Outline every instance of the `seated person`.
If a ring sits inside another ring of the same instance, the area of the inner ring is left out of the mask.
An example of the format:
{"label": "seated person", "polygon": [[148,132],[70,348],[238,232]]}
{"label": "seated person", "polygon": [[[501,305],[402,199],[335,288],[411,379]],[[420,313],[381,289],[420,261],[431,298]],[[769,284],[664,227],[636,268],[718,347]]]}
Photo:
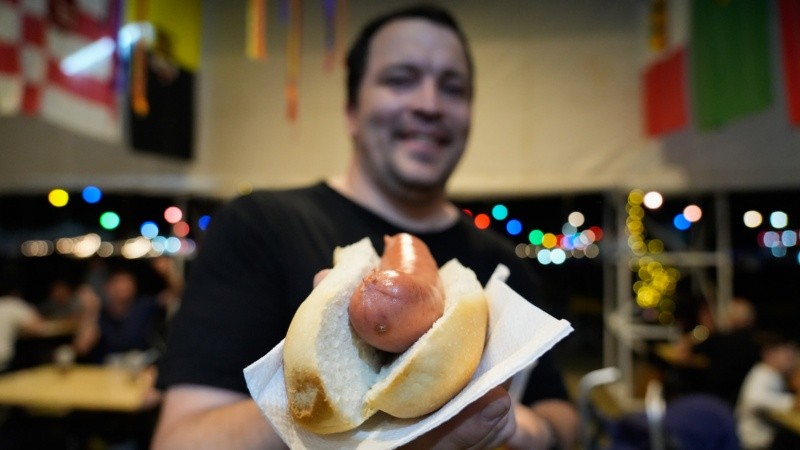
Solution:
{"label": "seated person", "polygon": [[[721,400],[711,395],[694,393],[680,396],[667,403],[663,421],[663,438],[666,449],[697,450],[740,450],[740,444],[736,432],[736,423],[730,408]],[[616,450],[647,450],[651,448],[651,440],[647,415],[643,411],[626,415],[612,427],[612,448]]]}
{"label": "seated person", "polygon": [[4,295],[0,294],[0,372],[7,370],[14,356],[16,340],[22,334],[37,334],[42,330],[44,322],[34,307],[17,295]]}
{"label": "seated person", "polygon": [[151,349],[164,313],[155,297],[139,294],[136,275],[128,269],[118,269],[110,273],[105,283],[101,305],[95,313],[94,327],[90,330],[85,330],[83,336],[76,340],[76,349],[79,355],[84,356],[87,361],[100,363],[111,355],[134,351],[145,351]]}
{"label": "seated person", "polygon": [[761,360],[750,370],[745,378],[736,407],[739,435],[744,449],[769,449],[775,436],[775,432],[762,415],[770,411],[787,411],[798,406],[798,398],[787,389],[787,378],[797,366],[798,358],[798,348],[796,342],[777,334],[770,334],[763,337],[761,345]]}
{"label": "seated person", "polygon": [[759,349],[754,336],[755,314],[753,306],[746,298],[733,298],[725,312],[723,330],[714,331],[709,334],[708,338],[694,345],[692,350],[694,354],[704,355],[709,362],[704,384],[704,390],[722,399],[732,408],[735,404],[743,381],[748,372],[759,360]]}
{"label": "seated person", "polygon": [[81,303],[76,290],[67,280],[61,279],[55,279],[50,284],[47,296],[39,308],[40,313],[45,317],[52,319],[61,319],[74,318],[78,316],[82,308]]}

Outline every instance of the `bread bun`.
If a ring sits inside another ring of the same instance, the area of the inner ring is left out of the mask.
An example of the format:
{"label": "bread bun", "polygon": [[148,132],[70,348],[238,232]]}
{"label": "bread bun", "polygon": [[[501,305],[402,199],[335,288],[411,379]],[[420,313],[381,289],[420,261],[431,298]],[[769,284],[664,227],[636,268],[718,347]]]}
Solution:
{"label": "bread bun", "polygon": [[367,237],[356,243],[335,250],[333,268],[297,310],[287,333],[284,345],[284,374],[290,412],[298,424],[315,433],[326,434],[354,429],[379,410],[397,417],[406,418],[418,417],[438,409],[461,390],[468,382],[478,365],[484,348],[488,321],[488,306],[481,286],[473,272],[454,259],[439,269],[445,292],[445,313],[423,336],[407,350],[382,367],[386,354],[368,345],[353,331],[348,319],[348,304],[353,292],[367,272],[378,264],[379,258]]}

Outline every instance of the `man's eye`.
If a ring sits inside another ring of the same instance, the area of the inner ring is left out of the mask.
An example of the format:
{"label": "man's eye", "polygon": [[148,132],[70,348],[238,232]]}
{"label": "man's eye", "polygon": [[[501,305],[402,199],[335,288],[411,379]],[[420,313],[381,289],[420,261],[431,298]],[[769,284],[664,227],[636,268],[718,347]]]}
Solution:
{"label": "man's eye", "polygon": [[454,83],[443,83],[440,88],[442,92],[450,96],[455,97],[464,98],[468,97],[469,93],[469,88],[466,84],[462,83]]}
{"label": "man's eye", "polygon": [[405,87],[411,85],[414,81],[412,77],[408,76],[395,75],[392,75],[384,77],[384,84],[391,87]]}

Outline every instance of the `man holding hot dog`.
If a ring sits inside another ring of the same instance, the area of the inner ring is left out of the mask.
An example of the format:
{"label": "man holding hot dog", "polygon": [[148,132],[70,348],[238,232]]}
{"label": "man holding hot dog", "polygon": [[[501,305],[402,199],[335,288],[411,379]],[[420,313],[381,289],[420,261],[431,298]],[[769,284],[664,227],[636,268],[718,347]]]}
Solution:
{"label": "man holding hot dog", "polygon": [[[279,191],[262,191],[237,199],[217,215],[190,276],[183,304],[175,318],[159,384],[167,390],[154,441],[155,449],[280,448],[284,446],[247,393],[241,370],[282,340],[297,306],[308,295],[314,275],[331,264],[332,249],[369,237],[380,252],[384,236],[409,231],[424,241],[439,264],[455,257],[475,271],[483,284],[499,262],[511,267],[509,285],[526,298],[536,297],[528,266],[516,257],[510,243],[490,232],[477,230],[446,197],[446,182],[462,156],[470,129],[474,74],[467,40],[449,13],[428,7],[402,10],[381,17],[366,26],[347,55],[347,125],[354,149],[347,172],[311,187]],[[573,446],[577,430],[577,414],[567,399],[561,376],[546,355],[534,370],[521,403],[513,402],[504,388],[497,387],[448,422],[412,443],[409,448],[511,448],[540,449]]]}

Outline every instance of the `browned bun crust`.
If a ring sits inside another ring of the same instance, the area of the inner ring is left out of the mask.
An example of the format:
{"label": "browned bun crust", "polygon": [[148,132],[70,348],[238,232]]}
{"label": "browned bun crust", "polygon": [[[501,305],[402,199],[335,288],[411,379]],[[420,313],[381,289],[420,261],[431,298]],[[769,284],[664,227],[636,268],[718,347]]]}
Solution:
{"label": "browned bun crust", "polygon": [[375,381],[380,363],[380,355],[364,343],[357,340],[349,325],[347,306],[353,291],[364,275],[378,263],[379,258],[369,240],[366,238],[349,246],[335,249],[334,266],[300,306],[294,316],[284,341],[283,364],[289,409],[294,419],[301,425],[311,431],[324,434],[348,430],[356,427],[370,416],[361,413],[363,397]]}
{"label": "browned bun crust", "polygon": [[290,412],[298,424],[313,432],[324,434],[354,429],[379,410],[401,418],[418,417],[436,410],[460,391],[468,382],[478,365],[483,351],[488,323],[488,306],[481,286],[472,271],[453,259],[439,270],[445,290],[445,313],[416,343],[387,366],[380,368],[380,354],[357,336],[348,322],[347,305],[354,289],[369,270],[377,265],[379,258],[367,238],[336,251],[334,267],[303,303],[294,316],[284,343],[284,375]]}

